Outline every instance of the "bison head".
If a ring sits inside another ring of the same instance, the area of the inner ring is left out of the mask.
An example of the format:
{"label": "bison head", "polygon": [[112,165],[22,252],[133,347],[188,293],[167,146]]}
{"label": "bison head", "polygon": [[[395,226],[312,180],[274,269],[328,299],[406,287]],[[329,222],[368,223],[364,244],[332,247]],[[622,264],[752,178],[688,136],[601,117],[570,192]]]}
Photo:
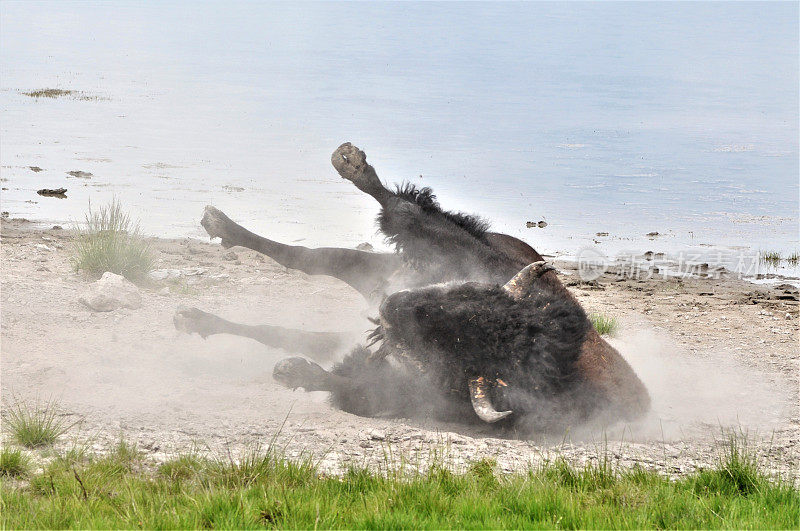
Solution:
{"label": "bison head", "polygon": [[417,366],[454,398],[469,399],[475,412],[482,421],[494,422],[513,414],[527,418],[552,414],[553,405],[562,402],[578,382],[576,363],[590,324],[585,314],[576,301],[552,290],[536,280],[551,268],[542,261],[525,268],[504,286],[474,283],[433,286],[393,293],[380,306],[380,335],[384,341],[377,352],[403,358]]}

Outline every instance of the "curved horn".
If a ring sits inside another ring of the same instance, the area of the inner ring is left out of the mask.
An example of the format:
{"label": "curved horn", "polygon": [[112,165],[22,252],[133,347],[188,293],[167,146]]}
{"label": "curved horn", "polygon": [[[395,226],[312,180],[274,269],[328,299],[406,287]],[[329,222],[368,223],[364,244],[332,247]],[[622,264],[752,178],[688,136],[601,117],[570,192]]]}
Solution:
{"label": "curved horn", "polygon": [[490,401],[487,393],[488,389],[488,385],[487,380],[483,377],[472,378],[468,382],[472,406],[475,412],[482,421],[489,423],[493,423],[506,417],[512,413],[512,411],[506,411],[500,412],[496,411]]}
{"label": "curved horn", "polygon": [[536,279],[548,271],[556,269],[545,261],[539,261],[530,264],[521,270],[510,280],[502,288],[514,299],[520,299],[526,294],[533,283]]}

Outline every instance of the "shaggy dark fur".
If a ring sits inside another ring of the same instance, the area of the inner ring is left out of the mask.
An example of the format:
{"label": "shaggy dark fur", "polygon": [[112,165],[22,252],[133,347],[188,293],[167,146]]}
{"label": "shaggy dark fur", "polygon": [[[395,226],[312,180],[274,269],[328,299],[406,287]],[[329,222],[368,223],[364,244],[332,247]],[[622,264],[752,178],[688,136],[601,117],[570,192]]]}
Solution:
{"label": "shaggy dark fur", "polygon": [[[414,184],[406,182],[395,187],[395,194],[404,200],[416,204],[421,208],[423,212],[440,215],[469,233],[473,236],[479,239],[484,239],[490,225],[489,221],[478,216],[459,212],[452,212],[443,210],[440,206],[433,191],[430,187],[417,188]],[[379,224],[381,224],[383,213],[379,214]]]}
{"label": "shaggy dark fur", "polygon": [[426,187],[419,189],[409,183],[397,187],[395,194],[405,201],[388,209],[382,209],[378,216],[377,221],[380,229],[404,260],[417,274],[411,285],[420,286],[448,280],[471,279],[494,281],[498,278],[510,278],[528,263],[514,259],[494,249],[487,239],[488,222],[477,216],[445,211],[439,205],[431,189]]}
{"label": "shaggy dark fur", "polygon": [[394,293],[381,306],[384,341],[373,361],[363,346],[353,352],[332,371],[362,383],[351,390],[333,393],[332,401],[337,407],[357,414],[372,415],[379,411],[480,422],[471,410],[467,380],[479,375],[504,381],[509,387],[495,387],[492,401],[498,409],[512,409],[516,414],[505,423],[532,429],[559,429],[569,418],[584,417],[587,400],[563,400],[569,394],[576,394],[581,387],[575,365],[583,342],[591,324],[578,304],[548,290],[536,290],[521,300],[513,300],[500,287],[473,283],[451,286],[438,286]]}

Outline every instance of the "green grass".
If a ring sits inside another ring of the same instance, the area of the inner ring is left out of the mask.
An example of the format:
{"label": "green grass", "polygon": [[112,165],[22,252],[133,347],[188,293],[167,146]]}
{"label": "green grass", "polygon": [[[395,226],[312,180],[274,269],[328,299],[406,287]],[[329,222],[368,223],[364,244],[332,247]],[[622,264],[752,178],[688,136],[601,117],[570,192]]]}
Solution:
{"label": "green grass", "polygon": [[11,477],[18,478],[26,476],[29,474],[31,467],[30,459],[18,449],[3,448],[0,452],[0,476],[5,477]]}
{"label": "green grass", "polygon": [[614,335],[618,329],[618,323],[615,318],[596,313],[591,313],[589,318],[597,332],[603,335]]}
{"label": "green grass", "polygon": [[355,466],[339,477],[322,474],[309,459],[294,463],[269,452],[248,452],[240,459],[211,459],[190,455],[179,456],[155,468],[142,465],[142,456],[124,444],[102,458],[56,459],[23,484],[0,482],[0,527],[5,528],[303,528],[607,528],[798,528],[800,511],[800,492],[794,485],[767,477],[742,446],[733,443],[714,467],[673,480],[643,469],[617,469],[606,460],[576,468],[559,459],[517,475],[498,474],[493,460],[472,462],[463,473],[455,473],[442,466],[433,466],[425,473],[393,472],[378,474]]}
{"label": "green grass", "polygon": [[41,402],[37,401],[32,404],[18,401],[13,405],[9,406],[3,413],[3,421],[13,440],[24,447],[33,448],[50,445],[53,443],[71,427],[64,421],[57,404],[53,400]]}
{"label": "green grass", "polygon": [[788,258],[787,256],[787,260],[790,264],[795,265],[799,262],[800,262],[800,253],[799,253],[795,251]]}
{"label": "green grass", "polygon": [[83,271],[92,277],[99,278],[106,271],[121,275],[135,282],[144,280],[153,267],[154,259],[149,245],[141,236],[138,224],[133,222],[128,214],[123,211],[121,205],[116,199],[107,205],[100,207],[99,211],[93,211],[90,204],[89,211],[85,217],[85,227],[78,230],[73,249],[72,263],[76,271]]}
{"label": "green grass", "polygon": [[779,252],[775,251],[770,251],[766,252],[762,252],[760,256],[761,261],[771,264],[777,264],[781,261],[781,256]]}

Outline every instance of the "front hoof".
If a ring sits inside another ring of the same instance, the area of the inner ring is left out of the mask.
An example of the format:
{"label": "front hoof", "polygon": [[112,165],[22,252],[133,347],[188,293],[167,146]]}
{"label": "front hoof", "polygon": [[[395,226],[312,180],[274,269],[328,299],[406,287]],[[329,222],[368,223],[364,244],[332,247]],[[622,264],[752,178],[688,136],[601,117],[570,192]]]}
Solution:
{"label": "front hoof", "polygon": [[209,205],[205,207],[204,215],[200,223],[212,239],[218,237],[222,239],[221,243],[224,248],[228,248],[235,245],[231,242],[231,237],[229,229],[230,225],[234,224],[230,218],[217,208]]}
{"label": "front hoof", "polygon": [[294,389],[301,387],[308,391],[324,390],[324,382],[328,373],[322,367],[301,357],[292,357],[280,360],[274,367],[273,372],[273,379],[287,388]]}
{"label": "front hoof", "polygon": [[366,157],[363,151],[354,146],[351,143],[347,142],[338,147],[332,155],[331,160],[332,164],[342,177],[351,181],[355,181],[360,174],[362,174],[366,165]]}
{"label": "front hoof", "polygon": [[204,339],[216,332],[216,323],[219,318],[213,315],[198,309],[184,306],[180,306],[173,317],[173,324],[177,330],[188,333],[197,333]]}

